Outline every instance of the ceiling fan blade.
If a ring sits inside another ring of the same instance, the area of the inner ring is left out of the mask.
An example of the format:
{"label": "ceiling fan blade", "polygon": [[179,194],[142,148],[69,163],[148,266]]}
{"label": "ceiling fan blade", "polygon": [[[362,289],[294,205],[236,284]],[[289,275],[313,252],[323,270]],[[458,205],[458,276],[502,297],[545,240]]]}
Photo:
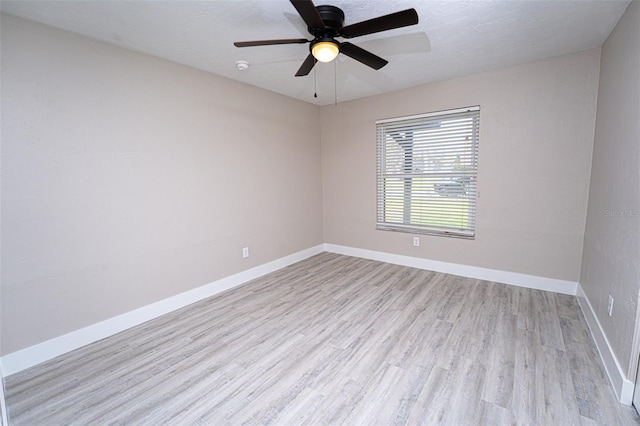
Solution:
{"label": "ceiling fan blade", "polygon": [[305,76],[309,74],[309,73],[313,68],[317,61],[313,55],[309,54],[301,66],[298,70],[295,75],[296,77]]}
{"label": "ceiling fan blade", "polygon": [[340,35],[345,38],[350,38],[360,36],[407,26],[418,24],[418,16],[416,10],[412,8],[364,21],[343,27],[340,31]]}
{"label": "ceiling fan blade", "polygon": [[309,28],[324,29],[325,25],[321,17],[312,0],[290,0],[293,5],[296,9]]}
{"label": "ceiling fan blade", "polygon": [[340,52],[372,68],[377,70],[385,66],[389,62],[384,59],[351,43],[346,42],[341,43]]}
{"label": "ceiling fan blade", "polygon": [[241,47],[262,46],[269,45],[292,44],[301,44],[310,42],[306,39],[301,38],[299,39],[287,39],[265,40],[250,41],[234,42],[235,47]]}

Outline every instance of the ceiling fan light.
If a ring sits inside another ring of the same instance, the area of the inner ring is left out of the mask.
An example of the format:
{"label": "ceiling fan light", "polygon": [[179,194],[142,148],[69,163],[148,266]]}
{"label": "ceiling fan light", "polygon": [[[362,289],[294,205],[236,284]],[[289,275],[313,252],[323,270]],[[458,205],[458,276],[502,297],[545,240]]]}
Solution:
{"label": "ceiling fan light", "polygon": [[339,47],[337,43],[329,41],[321,41],[316,43],[312,47],[312,54],[318,61],[323,62],[330,62],[336,58],[339,52]]}

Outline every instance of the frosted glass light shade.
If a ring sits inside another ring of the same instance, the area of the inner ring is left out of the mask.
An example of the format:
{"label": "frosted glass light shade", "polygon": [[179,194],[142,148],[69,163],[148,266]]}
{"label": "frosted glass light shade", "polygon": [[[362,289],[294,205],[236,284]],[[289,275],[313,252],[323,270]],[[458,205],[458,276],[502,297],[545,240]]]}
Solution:
{"label": "frosted glass light shade", "polygon": [[339,53],[339,49],[338,45],[332,42],[324,41],[317,43],[313,45],[312,50],[312,54],[318,61],[323,62],[329,62],[335,59]]}

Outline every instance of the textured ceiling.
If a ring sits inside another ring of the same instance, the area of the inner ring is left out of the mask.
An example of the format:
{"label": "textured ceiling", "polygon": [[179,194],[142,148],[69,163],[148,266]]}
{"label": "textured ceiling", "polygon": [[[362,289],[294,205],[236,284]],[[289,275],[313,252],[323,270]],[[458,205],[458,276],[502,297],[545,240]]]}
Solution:
{"label": "textured ceiling", "polygon": [[[233,41],[308,37],[306,26],[288,0],[182,1],[83,1],[1,1],[0,8],[3,12],[75,32],[120,46],[171,60],[319,105],[345,101],[429,82],[537,60],[601,46],[629,4],[629,0],[498,1],[352,0],[316,0],[318,5],[329,3],[342,8],[346,16],[345,25],[412,7],[417,10],[420,21],[418,25],[352,39],[350,41],[388,60],[389,64],[377,72],[341,54],[336,62],[316,65],[316,84],[313,71],[306,77],[293,77],[308,52],[308,44],[239,48],[233,46]],[[240,72],[234,63],[239,60],[249,61],[250,68]],[[318,98],[312,97],[316,86]]]}

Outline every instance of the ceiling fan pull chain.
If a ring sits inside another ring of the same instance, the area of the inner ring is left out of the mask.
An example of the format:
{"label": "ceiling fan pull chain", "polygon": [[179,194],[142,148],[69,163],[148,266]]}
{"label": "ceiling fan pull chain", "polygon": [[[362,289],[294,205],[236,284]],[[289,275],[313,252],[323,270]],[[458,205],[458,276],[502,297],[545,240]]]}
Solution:
{"label": "ceiling fan pull chain", "polygon": [[314,98],[317,98],[317,82],[316,67],[314,67]]}

